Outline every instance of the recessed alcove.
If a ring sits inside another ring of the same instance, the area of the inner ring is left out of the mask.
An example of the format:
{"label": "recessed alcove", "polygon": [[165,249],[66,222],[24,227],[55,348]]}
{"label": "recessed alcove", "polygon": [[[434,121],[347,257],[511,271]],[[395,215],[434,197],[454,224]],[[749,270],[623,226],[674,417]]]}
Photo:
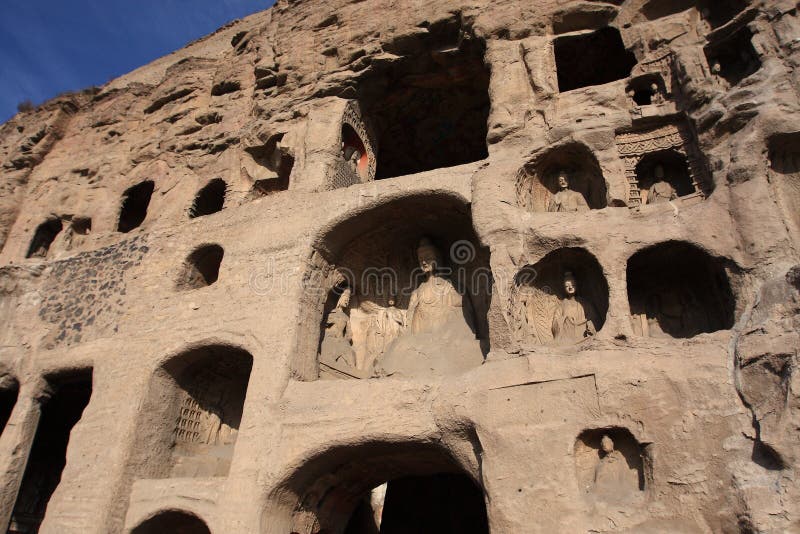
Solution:
{"label": "recessed alcove", "polygon": [[53,392],[44,404],[34,440],[14,507],[8,532],[32,533],[37,532],[45,514],[49,500],[61,481],[62,472],[66,464],[66,454],[71,431],[80,419],[85,408],[89,402],[92,392],[92,374],[91,369],[49,377],[48,382]]}
{"label": "recessed alcove", "polygon": [[398,56],[391,61],[374,61],[358,82],[357,95],[363,114],[370,119],[380,149],[377,162],[376,179],[388,178],[478,161],[488,157],[487,141],[489,106],[489,68],[484,61],[485,43],[463,25],[459,16],[434,23],[416,33],[383,45],[385,51]]}
{"label": "recessed alcove", "polygon": [[266,143],[245,148],[242,162],[243,166],[243,173],[253,181],[253,194],[257,196],[264,196],[289,189],[291,174],[295,160],[289,150],[281,142],[285,135],[281,133],[270,136]]}
{"label": "recessed alcove", "polygon": [[667,98],[667,91],[663,77],[657,73],[650,73],[632,79],[628,84],[626,88],[626,92],[636,106],[645,106],[663,103]]}
{"label": "recessed alcove", "polygon": [[517,198],[520,206],[534,212],[563,211],[571,211],[554,202],[556,194],[561,190],[559,173],[565,173],[568,180],[568,190],[579,193],[583,198],[582,209],[573,211],[583,211],[583,209],[601,209],[607,207],[607,185],[598,161],[589,148],[582,144],[573,142],[550,149],[535,158],[521,169],[517,177]]}
{"label": "recessed alcove", "polygon": [[62,231],[63,227],[62,221],[58,218],[51,218],[38,226],[36,230],[29,246],[26,258],[46,258],[50,247],[59,233]]}
{"label": "recessed alcove", "polygon": [[218,178],[212,180],[201,189],[198,192],[189,211],[189,217],[192,218],[213,214],[222,210],[225,200],[227,189],[227,183],[223,180]]}
{"label": "recessed alcove", "polygon": [[684,11],[694,7],[696,0],[647,0],[639,10],[647,20],[654,20]]}
{"label": "recessed alcove", "polygon": [[126,190],[123,195],[122,204],[118,221],[118,231],[126,233],[138,227],[144,222],[154,188],[154,182],[149,180],[138,184]]}
{"label": "recessed alcove", "polygon": [[[435,445],[410,443],[381,443],[371,442],[333,448],[308,461],[293,473],[279,486],[277,493],[286,506],[282,513],[273,515],[286,517],[285,532],[309,532],[312,524],[318,532],[343,532],[347,534],[365,534],[415,532],[432,532],[468,534],[489,534],[484,492],[477,482],[445,451]],[[379,488],[386,491],[376,495],[373,491]],[[293,502],[304,504],[292,506]]]}
{"label": "recessed alcove", "polygon": [[9,376],[5,376],[0,381],[0,434],[2,433],[10,417],[17,400],[19,389],[19,385],[16,379]]}
{"label": "recessed alcove", "polygon": [[[356,361],[358,369],[368,375],[345,370],[352,377],[368,377],[373,365],[378,365],[390,356],[392,343],[415,338],[413,317],[406,316],[415,293],[428,279],[420,266],[421,250],[437,255],[437,278],[451,301],[452,309],[460,312],[460,335],[450,331],[427,341],[433,345],[453,334],[450,346],[461,346],[464,350],[455,359],[466,362],[474,347],[479,366],[488,348],[488,311],[491,300],[492,279],[487,250],[480,246],[472,228],[470,206],[458,197],[440,194],[436,195],[415,195],[389,201],[342,221],[317,239],[316,246],[325,262],[336,266],[335,275],[322,280],[318,278],[325,268],[308,273],[309,279],[316,280],[314,290],[305,293],[295,365],[306,370],[295,373],[308,379],[317,379],[317,359],[323,364],[323,375],[331,360]],[[338,352],[320,356],[320,349],[327,347]],[[349,291],[348,298],[341,300],[344,287]],[[326,341],[326,335],[338,337],[336,342]],[[444,351],[440,351],[441,358],[450,358]],[[349,354],[347,346],[352,346],[354,354]]]}
{"label": "recessed alcove", "polygon": [[85,236],[90,234],[92,229],[92,219],[89,217],[74,217],[70,224],[71,229],[74,234],[79,235]]}
{"label": "recessed alcove", "polygon": [[130,531],[130,534],[211,534],[210,530],[200,518],[193,514],[176,510],[169,510],[159,513],[144,521]]}
{"label": "recessed alcove", "polygon": [[249,353],[239,348],[226,345],[207,345],[192,349],[173,357],[158,367],[151,379],[138,426],[137,448],[139,452],[134,460],[136,478],[203,477],[226,476],[229,470],[239,428],[253,360]]}
{"label": "recessed alcove", "polygon": [[703,17],[713,29],[719,27],[734,19],[740,13],[749,7],[749,0],[699,0],[698,7]]}
{"label": "recessed alcove", "polygon": [[[609,288],[601,266],[592,254],[581,248],[563,248],[550,252],[535,264],[525,266],[515,276],[509,306],[515,338],[522,344],[547,345],[564,345],[573,344],[591,336],[600,331],[605,323],[609,304]],[[575,293],[570,295],[565,287],[570,279]],[[574,324],[578,327],[566,328]]]}
{"label": "recessed alcove", "polygon": [[800,233],[800,131],[791,133],[779,134],[773,136],[768,140],[769,160],[771,172],[779,203],[787,219],[794,227],[794,231]]}
{"label": "recessed alcove", "polygon": [[652,475],[652,456],[647,447],[639,443],[628,429],[617,427],[587,429],[577,437],[574,447],[574,456],[576,475],[581,493],[588,497],[609,502],[624,502],[641,497]]}
{"label": "recessed alcove", "polygon": [[686,157],[682,154],[674,150],[665,150],[646,154],[636,166],[635,172],[643,204],[651,204],[692,194],[698,191],[692,180]]}
{"label": "recessed alcove", "polygon": [[758,71],[761,67],[761,61],[752,43],[752,32],[747,26],[743,26],[727,37],[718,39],[704,48],[709,67],[713,74],[723,79],[729,86],[735,86],[744,79]]}
{"label": "recessed alcove", "polygon": [[218,280],[220,266],[224,255],[224,250],[221,246],[214,244],[200,246],[190,254],[185,261],[180,271],[176,285],[178,290],[186,290],[197,289],[208,286],[214,283]]}
{"label": "recessed alcove", "polygon": [[640,336],[662,338],[689,338],[699,334],[732,328],[734,321],[735,303],[726,271],[724,259],[714,257],[694,245],[684,242],[670,241],[643,249],[629,258],[627,266],[627,285],[632,324],[635,333]]}
{"label": "recessed alcove", "polygon": [[634,54],[626,49],[618,29],[611,27],[606,27],[596,31],[574,35],[569,35],[556,38],[553,43],[556,63],[559,91],[564,92],[585,87],[605,84],[628,77],[637,62]]}

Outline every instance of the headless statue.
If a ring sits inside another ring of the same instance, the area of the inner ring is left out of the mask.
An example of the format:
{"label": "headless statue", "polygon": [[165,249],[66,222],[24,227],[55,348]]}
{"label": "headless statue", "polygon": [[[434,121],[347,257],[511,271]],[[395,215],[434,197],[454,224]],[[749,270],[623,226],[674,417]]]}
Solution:
{"label": "headless statue", "polygon": [[590,209],[583,195],[579,192],[569,189],[569,178],[566,171],[561,170],[558,175],[558,179],[559,191],[552,197],[548,206],[548,212],[582,212]]}
{"label": "headless statue", "polygon": [[555,312],[552,324],[552,331],[555,342],[561,345],[567,345],[576,343],[596,333],[597,314],[591,302],[577,295],[577,282],[572,272],[565,272],[563,289],[567,297],[560,302]]}

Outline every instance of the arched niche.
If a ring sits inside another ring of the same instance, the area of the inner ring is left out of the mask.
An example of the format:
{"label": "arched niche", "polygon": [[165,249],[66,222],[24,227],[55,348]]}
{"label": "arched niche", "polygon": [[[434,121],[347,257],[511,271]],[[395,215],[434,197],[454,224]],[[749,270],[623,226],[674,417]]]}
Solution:
{"label": "arched niche", "polygon": [[617,503],[629,503],[642,498],[647,487],[652,482],[652,456],[648,446],[639,442],[628,429],[617,427],[586,429],[576,439],[574,447],[574,460],[579,489],[584,496],[591,499]]}
{"label": "arched niche", "polygon": [[169,510],[161,512],[150,518],[144,521],[130,531],[131,534],[212,534],[203,520],[191,513],[178,510]]}
{"label": "arched niche", "polygon": [[[473,230],[469,204],[459,197],[447,194],[419,194],[391,200],[331,226],[315,243],[317,263],[307,275],[314,287],[313,291],[304,291],[303,315],[298,336],[295,365],[305,371],[296,370],[295,375],[310,379],[316,379],[318,355],[327,344],[326,339],[335,322],[349,322],[352,337],[344,343],[352,343],[356,370],[331,364],[331,359],[321,358],[323,376],[357,377],[398,375],[412,370],[392,371],[402,356],[388,356],[412,341],[424,352],[449,340],[451,348],[439,351],[431,371],[419,370],[420,376],[432,376],[438,373],[451,374],[465,362],[479,366],[488,348],[488,314],[492,283],[488,251],[481,247]],[[449,323],[436,333],[421,332],[409,307],[425,282],[432,280],[420,269],[419,252],[423,250],[438,250],[439,255],[437,279],[452,311],[453,325]],[[343,288],[350,290],[350,300],[337,307]],[[463,360],[454,354],[455,347],[460,347]],[[400,318],[405,315],[407,321],[404,328]],[[422,240],[428,244],[421,249]]]}
{"label": "arched niche", "polygon": [[633,330],[637,335],[660,338],[688,338],[699,334],[732,328],[734,322],[735,302],[726,271],[724,259],[714,257],[694,245],[685,242],[669,241],[641,250],[629,258],[627,266],[627,287]]}
{"label": "arched niche", "polygon": [[54,217],[47,220],[38,226],[30,243],[26,258],[46,258],[49,251],[50,247],[63,228],[62,220]]}
{"label": "arched niche", "polygon": [[686,157],[675,149],[670,149],[646,154],[637,165],[635,171],[642,201],[642,204],[653,204],[701,192],[693,182]]}
{"label": "arched niche", "polygon": [[201,189],[198,192],[189,210],[189,217],[192,218],[208,215],[221,211],[224,205],[227,189],[227,185],[225,181],[219,178],[212,180]]}
{"label": "arched niche", "polygon": [[118,221],[118,232],[126,233],[138,227],[144,222],[155,185],[153,181],[147,180],[129,188],[124,193]]}
{"label": "arched niche", "polygon": [[777,134],[770,138],[768,142],[770,168],[779,203],[786,219],[793,228],[796,235],[800,236],[800,132],[791,132],[793,133]]}
{"label": "arched niche", "polygon": [[214,244],[200,246],[196,249],[188,256],[180,270],[176,284],[177,290],[186,290],[197,289],[211,285],[216,282],[219,276],[219,270],[224,254],[224,250],[220,245]]}
{"label": "arched niche", "polygon": [[[714,189],[714,184],[706,163],[706,159],[699,149],[692,127],[684,119],[652,127],[617,133],[616,142],[618,152],[622,160],[629,188],[628,201],[629,207],[638,207],[644,204],[643,192],[649,192],[649,187],[645,188],[640,184],[640,180],[650,183],[661,180],[652,179],[654,168],[660,164],[670,168],[681,191],[690,191],[686,196],[702,199],[711,195]],[[691,185],[691,191],[687,183],[686,172],[689,176],[688,181]],[[679,196],[676,191],[675,199]]]}
{"label": "arched niche", "polygon": [[[539,261],[520,270],[515,277],[511,293],[510,311],[515,339],[523,345],[570,345],[591,337],[603,328],[608,310],[609,289],[601,266],[592,254],[581,248],[562,248],[549,253]],[[570,295],[565,287],[570,277],[575,293]]]}
{"label": "arched niche", "polygon": [[334,189],[374,180],[375,178],[377,161],[377,148],[376,141],[371,128],[366,120],[362,115],[361,107],[356,101],[349,101],[345,108],[342,118],[338,150],[338,156],[331,167],[327,185],[328,189]]}
{"label": "arched niche", "polygon": [[158,367],[150,381],[139,424],[135,464],[136,478],[202,477],[224,476],[228,473],[237,437],[252,364],[252,356],[242,349],[225,345],[208,345],[192,349],[171,358]]}
{"label": "arched niche", "polygon": [[489,534],[484,492],[472,473],[468,473],[443,447],[426,443],[398,443],[370,442],[332,448],[307,461],[285,479],[271,495],[271,508],[264,515],[264,532],[293,532],[299,534],[326,532],[343,532],[347,534],[375,534],[379,532],[457,532],[461,534]]}
{"label": "arched niche", "polygon": [[[580,143],[572,143],[552,148],[536,158],[520,170],[517,179],[518,202],[520,206],[534,212],[563,211],[584,211],[588,209],[601,209],[607,207],[607,185],[598,162],[589,148]],[[566,173],[570,195],[579,194],[583,199],[577,198],[577,202],[560,203],[556,196],[562,189],[559,183],[560,173]],[[578,209],[569,209],[570,204]]]}

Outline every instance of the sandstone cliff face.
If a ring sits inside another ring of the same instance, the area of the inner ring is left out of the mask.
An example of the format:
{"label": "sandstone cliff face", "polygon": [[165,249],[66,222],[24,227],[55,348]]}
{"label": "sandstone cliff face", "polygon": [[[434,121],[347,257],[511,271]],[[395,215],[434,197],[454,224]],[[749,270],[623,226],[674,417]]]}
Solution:
{"label": "sandstone cliff face", "polygon": [[[784,0],[424,1],[279,0],[274,8],[236,22],[96,90],[59,97],[0,126],[0,414],[7,422],[0,438],[0,515],[13,532],[179,532],[306,533],[409,532],[800,532],[799,450],[800,154],[797,4]],[[446,273],[424,273],[421,260],[437,262]],[[438,287],[446,304],[420,298]]]}

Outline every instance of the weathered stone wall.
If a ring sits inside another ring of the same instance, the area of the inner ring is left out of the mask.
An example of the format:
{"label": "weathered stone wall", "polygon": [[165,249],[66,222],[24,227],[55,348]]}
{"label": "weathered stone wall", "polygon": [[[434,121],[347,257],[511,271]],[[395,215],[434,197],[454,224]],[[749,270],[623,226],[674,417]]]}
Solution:
{"label": "weathered stone wall", "polygon": [[[202,520],[212,532],[273,533],[360,532],[347,522],[372,488],[403,477],[462,474],[481,490],[490,532],[800,532],[798,465],[799,372],[800,153],[797,4],[782,0],[476,1],[279,0],[274,8],[236,22],[94,91],[60,97],[0,127],[0,387],[18,399],[0,438],[0,513],[10,521],[36,431],[51,398],[76,372],[92,369],[91,399],[69,434],[65,468],[47,505],[41,533],[106,533],[164,531],[184,513]],[[389,296],[405,314],[412,294],[371,294],[361,285],[368,268],[414,270],[417,243],[426,236],[442,249],[455,286],[478,315],[473,337],[452,339],[452,330],[399,338],[377,357],[417,353],[448,361],[474,349],[484,363],[455,372],[367,369],[320,355],[337,288],[348,286],[355,296],[346,309],[358,343],[375,345],[372,319],[390,309]],[[553,325],[570,297],[561,286],[566,270],[599,316],[585,338],[565,342]],[[140,226],[122,233],[118,224],[128,189],[147,180],[154,183]],[[225,181],[222,210],[195,218],[195,195],[214,179]],[[236,391],[230,397],[193,380],[216,374],[214,359],[230,359]],[[561,170],[587,207],[556,213]],[[202,429],[176,452],[174,411]],[[462,273],[485,273],[490,294],[473,295]],[[202,263],[191,253],[208,244],[223,248],[221,262]],[[63,229],[43,247],[37,227],[57,220]],[[244,381],[247,389],[241,414],[231,411]],[[420,173],[377,179],[402,168],[426,168]],[[615,451],[604,450],[603,435],[613,439]],[[171,471],[172,453],[186,464]],[[577,79],[587,86],[559,91]]]}

